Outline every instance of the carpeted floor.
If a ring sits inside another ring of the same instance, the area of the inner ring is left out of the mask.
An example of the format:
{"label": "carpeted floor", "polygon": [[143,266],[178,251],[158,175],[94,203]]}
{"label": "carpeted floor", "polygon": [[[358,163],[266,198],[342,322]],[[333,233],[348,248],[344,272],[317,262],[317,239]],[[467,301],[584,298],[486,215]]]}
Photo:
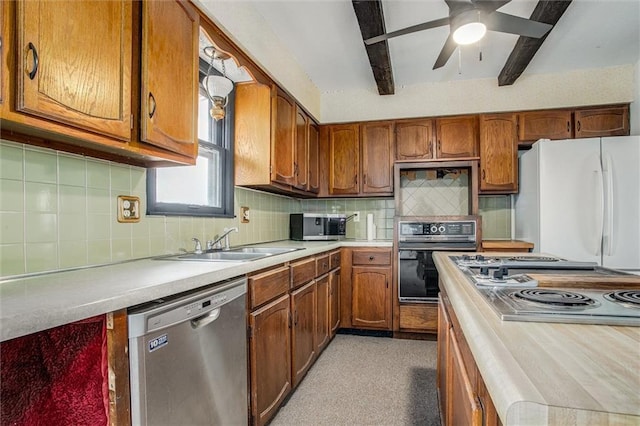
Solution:
{"label": "carpeted floor", "polygon": [[406,425],[440,426],[436,386],[436,342],[347,335],[337,335],[321,355],[294,393],[272,421],[272,426],[293,425]]}

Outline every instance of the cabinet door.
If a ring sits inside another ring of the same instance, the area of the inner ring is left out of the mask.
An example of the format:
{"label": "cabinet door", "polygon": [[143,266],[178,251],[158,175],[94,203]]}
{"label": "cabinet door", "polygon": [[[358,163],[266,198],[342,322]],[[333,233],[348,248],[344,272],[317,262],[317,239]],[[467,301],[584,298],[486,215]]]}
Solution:
{"label": "cabinet door", "polygon": [[463,116],[461,117],[453,117],[438,119],[436,121],[436,133],[437,137],[436,150],[436,158],[447,158],[474,157],[478,157],[478,120],[477,116]]}
{"label": "cabinet door", "polygon": [[307,190],[314,193],[318,193],[320,185],[319,146],[319,130],[317,125],[310,123],[308,130],[308,183]]}
{"label": "cabinet door", "polygon": [[296,137],[295,152],[295,158],[296,158],[294,166],[295,174],[295,187],[301,189],[306,190],[308,183],[309,174],[308,173],[308,165],[309,161],[308,154],[308,149],[309,119],[303,111],[296,105],[296,126],[295,133]]}
{"label": "cabinet door", "polygon": [[330,336],[333,337],[336,333],[340,324],[340,296],[341,292],[340,285],[340,269],[332,271],[329,275],[329,307],[330,311],[329,315],[330,329]]}
{"label": "cabinet door", "polygon": [[371,194],[392,194],[393,190],[393,123],[369,123],[361,125],[362,139],[362,193]]}
{"label": "cabinet door", "polygon": [[490,193],[515,193],[518,189],[517,129],[516,114],[491,114],[480,116],[480,191]]}
{"label": "cabinet door", "polygon": [[17,2],[16,26],[18,39],[17,82],[17,110],[33,115],[126,141],[131,139],[132,26],[132,3],[127,1],[41,1],[30,0]]}
{"label": "cabinet door", "polygon": [[291,353],[290,330],[290,308],[289,295],[284,295],[273,302],[249,314],[250,336],[251,399],[251,412],[256,424],[263,425],[268,422],[276,412],[280,404],[284,400],[291,390]]}
{"label": "cabinet door", "polygon": [[482,426],[482,408],[478,398],[474,390],[474,385],[470,380],[464,363],[463,358],[452,330],[450,330],[450,336],[449,341],[450,345],[451,387],[451,393],[448,400],[450,408],[448,417],[452,425]]}
{"label": "cabinet door", "polygon": [[580,138],[614,136],[622,136],[630,134],[629,109],[628,105],[626,106],[608,108],[579,110],[575,111],[575,137]]}
{"label": "cabinet door", "polygon": [[352,269],[352,326],[357,327],[387,330],[391,329],[391,286],[390,288],[391,275],[390,268],[378,268],[354,266]]}
{"label": "cabinet door", "polygon": [[296,106],[295,102],[278,89],[274,101],[274,138],[272,150],[272,181],[291,185],[295,184],[296,172],[295,168],[296,158],[296,154],[295,150],[296,144],[295,136],[296,124]]}
{"label": "cabinet door", "polygon": [[440,295],[438,306],[438,323],[437,346],[437,384],[439,393],[440,411],[442,418],[444,424],[451,424],[448,414],[447,407],[448,397],[450,392],[448,374],[451,368],[449,362],[450,358],[449,351],[449,340],[451,324],[445,307]]}
{"label": "cabinet door", "polygon": [[292,378],[293,386],[296,387],[312,364],[316,354],[314,340],[315,330],[316,324],[315,323],[316,281],[312,282],[291,293],[291,306],[293,322],[291,337],[292,343]]}
{"label": "cabinet door", "polygon": [[433,158],[433,149],[432,151],[434,133],[433,120],[411,120],[413,121],[399,122],[396,123],[396,160],[421,160]]}
{"label": "cabinet door", "polygon": [[533,142],[543,138],[548,139],[568,139],[572,138],[572,113],[568,110],[561,110],[557,111],[536,111],[519,113],[518,139],[522,142]]}
{"label": "cabinet door", "polygon": [[196,10],[189,2],[172,0],[168,1],[142,1],[142,43],[141,56],[142,66],[141,85],[141,141],[194,159],[198,152],[197,129],[198,105],[198,54],[199,16]]}
{"label": "cabinet door", "polygon": [[358,177],[360,173],[360,163],[359,154],[360,150],[359,131],[359,124],[330,126],[329,131],[329,193],[334,195],[345,194],[359,194],[359,184]]}
{"label": "cabinet door", "polygon": [[317,354],[324,348],[329,341],[330,335],[330,324],[329,320],[330,310],[330,294],[329,275],[326,275],[321,278],[317,279],[316,283],[317,287],[316,292],[316,324],[315,343]]}

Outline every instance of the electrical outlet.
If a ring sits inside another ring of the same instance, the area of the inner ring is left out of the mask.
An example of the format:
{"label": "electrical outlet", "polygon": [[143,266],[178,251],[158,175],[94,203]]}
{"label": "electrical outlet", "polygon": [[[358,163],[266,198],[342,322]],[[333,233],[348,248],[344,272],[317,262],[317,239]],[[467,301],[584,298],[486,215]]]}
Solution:
{"label": "electrical outlet", "polygon": [[360,220],[360,212],[358,211],[353,212],[354,215],[353,220],[355,222],[359,222]]}
{"label": "electrical outlet", "polygon": [[249,223],[250,221],[249,211],[249,207],[242,206],[240,209],[241,215],[241,223]]}
{"label": "electrical outlet", "polygon": [[140,222],[140,201],[139,197],[131,196],[118,196],[117,199],[118,210],[117,211],[117,218],[118,222],[124,223],[129,222]]}

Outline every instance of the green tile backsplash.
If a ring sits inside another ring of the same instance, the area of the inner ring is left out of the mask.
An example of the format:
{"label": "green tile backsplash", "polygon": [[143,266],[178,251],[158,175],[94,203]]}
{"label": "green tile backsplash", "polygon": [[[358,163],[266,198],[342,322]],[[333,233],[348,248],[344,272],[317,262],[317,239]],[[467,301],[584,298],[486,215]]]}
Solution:
{"label": "green tile backsplash", "polygon": [[235,189],[235,208],[237,217],[240,206],[249,206],[251,222],[243,225],[238,219],[148,216],[143,214],[140,222],[126,224],[117,222],[116,204],[118,195],[132,195],[140,197],[143,212],[146,204],[146,169],[10,142],[2,140],[0,144],[0,276],[6,276],[101,264],[124,260],[177,252],[182,248],[189,250],[193,248],[192,238],[196,237],[204,241],[220,234],[225,227],[238,226],[239,233],[231,233],[231,244],[237,245],[288,239],[289,212],[301,212],[300,201],[292,198],[240,188]]}
{"label": "green tile backsplash", "polygon": [[[366,239],[366,214],[373,213],[379,239],[393,239],[394,199],[337,199],[301,200],[235,187],[235,219],[150,216],[143,215],[139,223],[117,223],[116,195],[132,195],[140,197],[143,212],[146,204],[146,169],[0,140],[0,277],[99,264],[177,252],[182,248],[189,250],[193,248],[192,237],[205,241],[219,234],[226,227],[238,226],[240,233],[231,233],[231,245],[238,245],[289,239],[289,214],[297,212],[330,212],[350,214],[359,210],[361,219],[358,223],[351,220],[347,223],[347,238]],[[488,238],[510,238],[511,206],[510,197],[496,196],[480,198],[480,212],[483,218],[483,237]],[[244,224],[238,219],[240,206],[250,207],[250,223]]]}

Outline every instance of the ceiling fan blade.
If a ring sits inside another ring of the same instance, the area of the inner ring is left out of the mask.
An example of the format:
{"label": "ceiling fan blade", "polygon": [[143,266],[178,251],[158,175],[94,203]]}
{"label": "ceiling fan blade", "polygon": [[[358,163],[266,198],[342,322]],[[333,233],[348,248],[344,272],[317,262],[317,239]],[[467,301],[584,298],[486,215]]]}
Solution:
{"label": "ceiling fan blade", "polygon": [[488,15],[485,19],[485,24],[489,30],[515,34],[522,36],[537,38],[541,38],[543,36],[553,27],[552,25],[515,16],[496,11]]}
{"label": "ceiling fan blade", "polygon": [[455,50],[457,46],[452,37],[452,34],[450,33],[434,65],[433,70],[440,68],[444,66],[452,55]]}
{"label": "ceiling fan blade", "polygon": [[472,0],[475,6],[483,11],[487,13],[493,12],[512,1],[510,0]]}
{"label": "ceiling fan blade", "polygon": [[370,38],[364,41],[366,45],[370,45],[376,43],[395,37],[416,32],[450,24],[449,23],[449,18],[447,17],[419,24],[395,31],[384,34]]}

